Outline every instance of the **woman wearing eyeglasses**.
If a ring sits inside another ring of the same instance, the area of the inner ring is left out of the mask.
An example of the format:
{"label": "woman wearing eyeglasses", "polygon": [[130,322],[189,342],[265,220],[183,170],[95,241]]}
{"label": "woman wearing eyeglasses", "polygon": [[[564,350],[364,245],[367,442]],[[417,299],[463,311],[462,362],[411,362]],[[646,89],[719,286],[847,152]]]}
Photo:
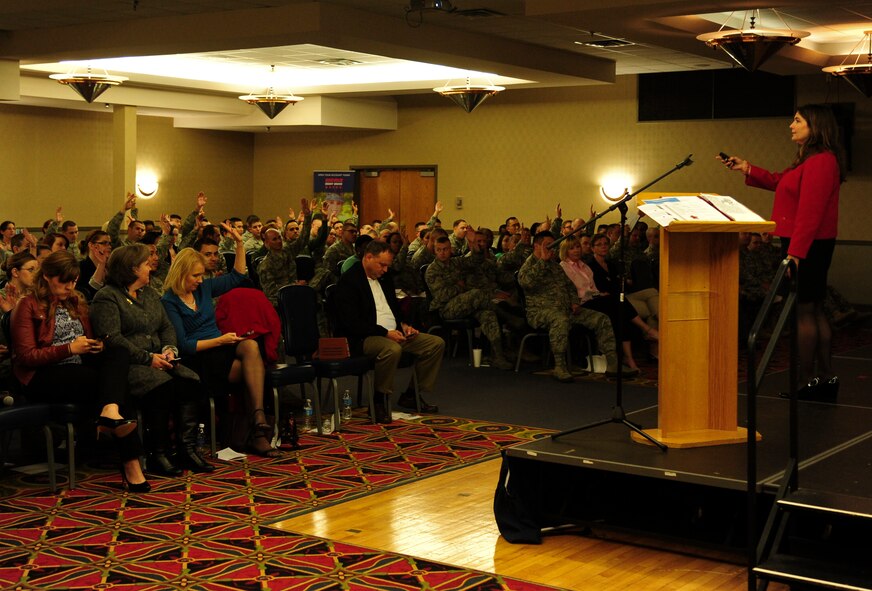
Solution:
{"label": "woman wearing eyeglasses", "polygon": [[22,251],[7,258],[4,265],[4,269],[8,280],[4,288],[0,290],[0,310],[5,313],[11,311],[19,300],[29,294],[33,287],[37,272],[39,268],[39,264],[35,257],[28,251]]}
{"label": "woman wearing eyeglasses", "polygon": [[94,295],[104,284],[106,272],[106,264],[111,251],[111,238],[107,232],[100,230],[93,230],[79,246],[81,252],[84,257],[80,263],[80,274],[75,288],[86,296],[87,301],[92,300]]}

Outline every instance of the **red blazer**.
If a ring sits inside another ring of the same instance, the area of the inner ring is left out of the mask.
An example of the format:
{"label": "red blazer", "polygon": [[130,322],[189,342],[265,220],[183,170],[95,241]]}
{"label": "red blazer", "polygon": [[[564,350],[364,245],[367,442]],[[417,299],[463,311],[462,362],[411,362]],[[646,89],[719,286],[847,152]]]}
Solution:
{"label": "red blazer", "polygon": [[233,332],[240,336],[253,330],[252,338],[263,337],[266,361],[272,363],[276,362],[278,358],[278,346],[281,334],[281,323],[277,312],[262,291],[252,288],[235,288],[220,296],[215,313],[217,326],[222,333]]}
{"label": "red blazer", "polygon": [[[12,313],[11,324],[13,360],[13,373],[22,384],[27,385],[39,367],[56,363],[72,356],[70,344],[57,346],[52,345],[55,328],[55,315],[48,317],[40,308],[34,295],[29,295],[19,301]],[[93,337],[86,303],[74,295],[69,297],[76,306],[86,336]]]}
{"label": "red blazer", "polygon": [[777,224],[773,234],[791,239],[788,254],[804,260],[813,240],[835,238],[837,234],[840,179],[840,169],[836,158],[831,152],[824,152],[809,157],[794,169],[788,169],[780,173],[772,173],[751,165],[746,181],[746,185],[776,191],[771,219]]}

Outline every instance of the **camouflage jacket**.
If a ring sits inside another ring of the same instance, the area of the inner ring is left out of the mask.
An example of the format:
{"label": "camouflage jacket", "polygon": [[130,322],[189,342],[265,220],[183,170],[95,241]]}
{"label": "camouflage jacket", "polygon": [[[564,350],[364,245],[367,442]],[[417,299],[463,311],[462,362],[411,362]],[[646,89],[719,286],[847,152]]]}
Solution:
{"label": "camouflage jacket", "polygon": [[548,261],[543,260],[531,255],[523,264],[518,274],[518,283],[524,291],[527,309],[535,308],[541,310],[552,309],[562,311],[568,311],[572,305],[580,303],[576,288],[557,261],[556,256]]}
{"label": "camouflage jacket", "polygon": [[475,273],[477,266],[481,263],[482,255],[478,254],[471,257],[451,257],[448,261],[442,262],[437,259],[430,263],[425,274],[425,279],[432,296],[430,310],[438,310],[450,300],[472,288],[466,284],[468,276]]}

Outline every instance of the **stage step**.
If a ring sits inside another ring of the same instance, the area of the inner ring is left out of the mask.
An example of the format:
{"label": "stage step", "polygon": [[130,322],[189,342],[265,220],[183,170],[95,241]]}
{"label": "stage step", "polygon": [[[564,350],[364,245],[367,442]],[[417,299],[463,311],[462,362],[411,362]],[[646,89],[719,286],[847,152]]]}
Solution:
{"label": "stage step", "polygon": [[786,498],[778,501],[778,504],[788,508],[835,513],[855,517],[872,519],[872,498],[860,497],[814,490],[810,489],[800,489],[789,494]]}
{"label": "stage step", "polygon": [[840,589],[854,591],[872,591],[872,567],[868,564],[848,564],[817,561],[806,557],[779,554],[775,554],[753,569],[756,574],[763,578],[789,583],[816,585],[832,589]]}

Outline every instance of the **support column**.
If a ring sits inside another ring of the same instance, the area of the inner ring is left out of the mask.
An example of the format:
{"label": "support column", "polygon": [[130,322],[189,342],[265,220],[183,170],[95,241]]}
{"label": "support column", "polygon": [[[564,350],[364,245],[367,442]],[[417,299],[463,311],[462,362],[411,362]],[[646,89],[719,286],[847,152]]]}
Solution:
{"label": "support column", "polygon": [[20,100],[20,69],[18,60],[0,60],[0,100],[5,100],[16,101]]}
{"label": "support column", "polygon": [[135,192],[137,133],[136,106],[115,105],[113,112],[113,188],[112,203],[122,203],[125,195],[129,192]]}

